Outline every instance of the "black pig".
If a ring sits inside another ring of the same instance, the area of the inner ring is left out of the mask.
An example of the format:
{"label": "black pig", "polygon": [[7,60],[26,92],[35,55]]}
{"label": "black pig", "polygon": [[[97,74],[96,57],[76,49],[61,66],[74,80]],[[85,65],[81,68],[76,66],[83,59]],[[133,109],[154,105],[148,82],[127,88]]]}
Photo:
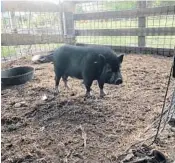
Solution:
{"label": "black pig", "polygon": [[79,79],[83,79],[83,82],[86,88],[86,96],[90,96],[90,92],[92,83],[95,79],[96,81],[97,79],[100,90],[100,96],[104,96],[105,94],[103,90],[104,83],[112,84],[117,85],[122,84],[122,77],[120,69],[121,64],[123,60],[123,54],[122,54],[118,56],[116,54],[112,49],[104,47],[92,46],[81,47],[81,46],[64,45],[59,48],[53,53],[53,60],[55,75],[55,86],[57,93],[58,91],[58,87],[60,80],[60,78],[62,78],[64,82],[66,87],[68,87],[67,84],[67,79],[69,76],[75,78]]}

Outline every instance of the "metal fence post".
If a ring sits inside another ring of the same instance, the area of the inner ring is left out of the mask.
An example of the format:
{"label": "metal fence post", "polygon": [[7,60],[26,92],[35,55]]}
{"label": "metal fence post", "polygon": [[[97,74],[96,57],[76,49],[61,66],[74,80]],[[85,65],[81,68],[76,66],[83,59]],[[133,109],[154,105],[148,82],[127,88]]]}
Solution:
{"label": "metal fence post", "polygon": [[[138,18],[138,28],[145,28],[146,26],[146,17],[144,16],[142,16]],[[138,46],[141,47],[145,47],[145,43],[146,45],[145,40],[145,36],[141,35],[139,36],[138,37]],[[138,1],[138,5],[140,9],[146,8],[146,1]]]}

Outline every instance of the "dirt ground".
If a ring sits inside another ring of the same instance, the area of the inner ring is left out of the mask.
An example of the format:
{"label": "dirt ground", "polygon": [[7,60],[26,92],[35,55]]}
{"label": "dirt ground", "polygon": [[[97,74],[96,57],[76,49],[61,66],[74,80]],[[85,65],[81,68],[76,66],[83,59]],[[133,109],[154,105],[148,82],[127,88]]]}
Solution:
{"label": "dirt ground", "polygon": [[[2,138],[1,142],[2,162],[11,162],[15,163],[20,162],[38,162],[43,163],[48,162],[52,162],[56,163],[61,162],[85,162],[89,163],[102,162],[120,162],[120,156],[128,147],[142,138],[145,128],[151,124],[159,114],[161,110],[167,82],[172,61],[172,58],[167,58],[158,56],[142,55],[125,55],[122,67],[122,74],[125,82],[119,86],[110,85],[106,84],[104,89],[107,94],[104,98],[100,98],[98,86],[94,83],[92,87],[92,93],[94,98],[90,99],[84,99],[85,90],[80,80],[73,79],[69,78],[70,91],[65,89],[62,80],[60,87],[60,94],[56,96],[53,92],[54,84],[54,77],[53,66],[51,63],[39,64],[32,64],[28,57],[20,60],[7,63],[2,65],[2,69],[19,65],[31,65],[36,68],[33,80],[21,86],[15,86],[1,91],[2,104],[1,108]],[[164,137],[160,138],[162,143],[153,146],[165,154],[171,160],[175,159],[175,134],[170,131]],[[41,100],[45,94],[47,99]]]}

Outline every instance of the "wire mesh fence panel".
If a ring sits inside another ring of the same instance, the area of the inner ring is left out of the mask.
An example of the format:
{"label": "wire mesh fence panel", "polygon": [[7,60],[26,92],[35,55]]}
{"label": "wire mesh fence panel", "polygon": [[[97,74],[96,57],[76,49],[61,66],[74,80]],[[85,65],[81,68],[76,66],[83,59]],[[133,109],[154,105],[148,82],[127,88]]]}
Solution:
{"label": "wire mesh fence panel", "polygon": [[[158,1],[156,2],[152,1],[148,1],[147,4],[147,8],[159,7],[163,7],[163,6],[167,7],[167,9],[164,13],[163,9],[161,10],[160,11],[160,15],[158,16],[154,14],[152,16],[148,16],[147,19],[146,23],[147,21],[146,27],[149,28],[157,28],[161,27],[162,28],[171,27],[175,27],[175,5],[175,1]],[[146,46],[148,47],[161,48],[165,49],[170,48],[168,49],[173,49],[175,45],[175,34],[174,36],[169,34],[169,35],[165,33],[164,35],[158,36],[147,36],[146,39]],[[173,10],[174,12],[172,12],[172,8]]]}
{"label": "wire mesh fence panel", "polygon": [[76,44],[91,44],[112,46],[116,50],[120,52],[133,53],[149,53],[153,54],[155,53],[163,55],[172,55],[175,42],[175,1],[163,1],[159,0],[157,1],[102,1],[76,2],[66,1],[63,3],[58,0],[57,4],[46,2],[33,3],[28,1],[13,2],[9,1],[2,3],[1,31],[2,41],[1,45],[2,53],[2,60],[8,60],[29,54],[44,53],[54,49],[64,43]]}
{"label": "wire mesh fence panel", "polygon": [[[107,11],[119,11],[124,9],[126,10],[133,9],[137,9],[136,2],[129,2],[125,3],[125,2],[110,1],[106,2],[102,1],[100,2],[93,2],[78,4],[76,7],[76,12],[81,14],[90,13],[100,12],[101,16],[102,19],[98,19],[92,20],[93,16],[88,20],[81,20],[75,21],[75,29],[78,30],[91,30],[96,29],[94,30],[103,29],[107,29],[105,30],[112,29],[123,29],[137,28],[138,26],[137,21],[139,20],[136,18],[130,18],[126,19],[120,18],[105,18],[106,12]],[[78,43],[97,44],[104,45],[109,45],[128,46],[137,46],[137,37],[133,36],[104,36],[100,35],[95,36],[91,35],[90,36],[86,35],[88,36],[77,36],[76,40],[77,40]]]}
{"label": "wire mesh fence panel", "polygon": [[109,45],[119,51],[125,52],[148,53],[157,53],[163,55],[172,55],[175,42],[175,22],[174,18],[175,14],[175,1],[162,1],[160,0],[158,1],[100,1],[84,3],[80,3],[76,5],[76,9],[74,17],[75,21],[74,24],[75,28],[76,38],[77,44],[92,44]]}
{"label": "wire mesh fence panel", "polygon": [[27,10],[23,9],[22,11],[17,11],[21,9],[20,3],[17,3],[16,8],[11,11],[8,7],[8,10],[4,9],[3,11],[2,9],[1,26],[1,31],[2,41],[1,45],[2,55],[1,54],[2,61],[5,61],[11,59],[15,59],[19,57],[24,56],[28,54],[32,54],[43,53],[50,51],[64,43],[64,36],[61,27],[61,19],[59,10],[51,12],[44,8],[45,9],[40,8],[41,10],[32,11],[26,9]]}

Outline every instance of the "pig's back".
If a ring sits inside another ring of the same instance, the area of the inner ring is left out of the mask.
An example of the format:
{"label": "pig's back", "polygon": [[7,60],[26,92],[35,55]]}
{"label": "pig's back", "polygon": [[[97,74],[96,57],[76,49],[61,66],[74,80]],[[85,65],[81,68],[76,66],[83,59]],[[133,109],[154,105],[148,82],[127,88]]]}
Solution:
{"label": "pig's back", "polygon": [[86,55],[95,54],[103,54],[107,60],[107,58],[113,59],[112,58],[116,57],[112,49],[106,47],[100,46],[85,46],[87,47],[82,46],[64,45],[63,45],[55,51],[54,56],[54,61],[58,63],[59,62],[63,63],[64,64],[72,62],[75,64],[77,64],[81,62]]}

